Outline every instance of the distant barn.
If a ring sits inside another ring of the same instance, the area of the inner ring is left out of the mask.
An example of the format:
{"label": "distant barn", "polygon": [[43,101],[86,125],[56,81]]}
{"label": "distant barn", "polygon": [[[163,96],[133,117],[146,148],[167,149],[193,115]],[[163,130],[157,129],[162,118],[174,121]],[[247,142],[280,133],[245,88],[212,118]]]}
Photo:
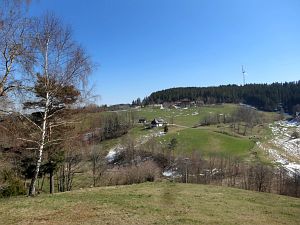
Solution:
{"label": "distant barn", "polygon": [[166,124],[164,120],[162,119],[157,119],[155,118],[151,123],[151,127],[161,127],[165,124]]}

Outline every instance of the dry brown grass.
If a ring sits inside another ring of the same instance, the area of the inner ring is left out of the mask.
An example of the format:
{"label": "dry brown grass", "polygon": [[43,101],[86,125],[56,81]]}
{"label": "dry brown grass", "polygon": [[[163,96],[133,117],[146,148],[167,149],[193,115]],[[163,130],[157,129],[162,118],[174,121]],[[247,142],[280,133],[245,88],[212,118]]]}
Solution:
{"label": "dry brown grass", "polygon": [[112,171],[108,170],[101,178],[102,182],[101,181],[102,185],[126,185],[131,184],[142,183],[148,181],[155,181],[161,178],[161,169],[155,162],[151,161],[147,161],[139,163],[137,165],[133,164],[134,165],[123,166],[118,169],[113,169]]}
{"label": "dry brown grass", "polygon": [[52,195],[44,195],[33,198],[28,198],[22,197],[0,200],[0,224],[238,224],[287,224],[291,225],[296,224],[300,224],[300,200],[295,198],[288,197],[264,193],[259,193],[229,188],[211,186],[184,184],[176,184],[165,182],[158,183],[147,183],[136,185],[120,186],[89,189]]}

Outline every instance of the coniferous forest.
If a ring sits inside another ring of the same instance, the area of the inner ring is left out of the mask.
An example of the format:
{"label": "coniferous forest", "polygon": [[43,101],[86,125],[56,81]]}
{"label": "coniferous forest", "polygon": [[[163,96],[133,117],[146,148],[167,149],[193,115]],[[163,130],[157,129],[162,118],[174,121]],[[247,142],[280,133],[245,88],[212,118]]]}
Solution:
{"label": "coniferous forest", "polygon": [[215,87],[181,87],[168,89],[155,92],[148,97],[144,98],[143,104],[147,105],[156,103],[160,104],[166,102],[173,102],[185,100],[202,102],[204,104],[233,103],[244,103],[265,111],[276,111],[282,108],[289,113],[293,113],[294,107],[298,104],[300,104],[300,80],[295,82],[276,83],[268,84],[247,84],[243,86],[233,85],[223,85]]}

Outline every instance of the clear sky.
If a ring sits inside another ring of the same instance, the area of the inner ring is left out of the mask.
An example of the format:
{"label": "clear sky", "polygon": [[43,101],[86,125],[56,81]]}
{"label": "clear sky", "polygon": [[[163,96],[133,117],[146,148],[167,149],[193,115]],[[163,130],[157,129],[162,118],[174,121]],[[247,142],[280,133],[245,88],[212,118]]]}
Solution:
{"label": "clear sky", "polygon": [[294,0],[33,0],[29,13],[33,15],[39,15],[46,11],[52,11],[67,24],[72,26],[74,33],[74,38],[84,46],[98,67],[91,76],[91,82],[95,87],[94,92],[102,97],[98,104],[130,103],[138,97],[142,98],[154,91],[173,87],[194,86],[208,86],[226,84],[242,84],[241,64],[247,70],[246,83],[267,83],[300,80],[300,0]]}

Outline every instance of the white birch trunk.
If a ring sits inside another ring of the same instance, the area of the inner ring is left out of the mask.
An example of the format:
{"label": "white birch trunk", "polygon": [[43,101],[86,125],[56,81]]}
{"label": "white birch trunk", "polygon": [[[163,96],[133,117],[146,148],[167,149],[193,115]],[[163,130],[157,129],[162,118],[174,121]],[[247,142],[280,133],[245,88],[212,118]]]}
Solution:
{"label": "white birch trunk", "polygon": [[49,93],[47,91],[46,98],[46,105],[43,119],[42,134],[41,139],[41,143],[39,147],[38,157],[35,170],[34,175],[31,181],[29,192],[30,197],[31,196],[35,195],[35,187],[39,172],[42,161],[43,152],[45,145],[46,135],[47,123],[48,109],[50,101],[49,97]]}
{"label": "white birch trunk", "polygon": [[[38,152],[38,156],[35,170],[33,178],[32,178],[29,190],[29,196],[33,196],[37,193],[35,189],[36,183],[40,169],[41,163],[42,163],[43,151],[45,146],[46,140],[46,132],[48,125],[48,114],[50,103],[50,95],[49,90],[47,90],[46,93],[46,101],[45,106],[43,119],[42,132],[41,139]],[[44,71],[46,78],[45,85],[47,89],[48,89],[49,84],[48,65],[48,53],[49,41],[49,37],[46,44],[45,55],[45,59],[44,57],[45,62],[44,67]]]}

